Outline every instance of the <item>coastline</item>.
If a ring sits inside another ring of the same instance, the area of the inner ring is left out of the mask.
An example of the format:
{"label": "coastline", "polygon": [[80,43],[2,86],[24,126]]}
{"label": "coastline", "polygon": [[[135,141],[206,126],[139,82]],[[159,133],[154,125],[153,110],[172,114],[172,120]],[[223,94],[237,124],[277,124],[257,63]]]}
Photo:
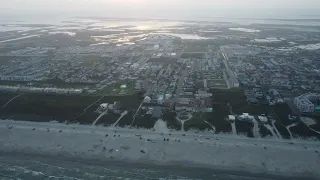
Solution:
{"label": "coastline", "polygon": [[[285,176],[281,174],[273,173],[259,172],[255,171],[255,172],[246,171],[239,169],[230,169],[223,167],[210,167],[205,165],[193,164],[184,165],[180,163],[171,162],[166,164],[149,161],[137,162],[139,161],[129,161],[106,159],[101,159],[90,157],[84,157],[68,156],[61,154],[47,154],[23,152],[8,152],[0,151],[2,154],[2,158],[5,157],[12,159],[16,158],[20,160],[24,160],[31,159],[35,162],[41,163],[42,161],[46,162],[51,161],[70,163],[70,162],[80,164],[87,166],[93,165],[97,167],[107,167],[111,165],[114,167],[119,167],[121,166],[138,168],[144,169],[152,167],[152,169],[155,169],[163,171],[179,171],[188,172],[193,171],[199,174],[204,174],[208,176],[214,175],[219,177],[220,176],[227,176],[247,178],[256,179],[269,179],[293,180],[291,179],[300,180],[315,179],[314,177],[302,176],[304,175],[296,176]],[[204,179],[209,179],[205,177],[201,177]],[[48,166],[54,166],[53,164]],[[44,163],[42,164],[49,165]],[[1,163],[1,157],[0,160]]]}
{"label": "coastline", "polygon": [[[69,159],[77,159],[97,163],[113,162],[111,163],[123,162],[135,164],[150,164],[169,167],[201,168],[227,172],[242,173],[249,173],[253,175],[266,175],[283,177],[320,178],[320,173],[317,167],[320,161],[320,155],[314,151],[320,149],[320,143],[316,141],[310,141],[296,140],[293,145],[288,143],[292,140],[277,140],[269,139],[263,140],[240,137],[230,137],[222,135],[213,135],[209,132],[199,133],[188,132],[184,135],[180,132],[173,131],[168,134],[163,134],[149,130],[142,130],[114,127],[93,127],[85,125],[77,125],[73,124],[69,125],[54,123],[41,123],[1,120],[0,123],[0,151],[6,154],[11,153],[53,157],[61,157]],[[169,141],[164,141],[164,139],[169,138]]]}

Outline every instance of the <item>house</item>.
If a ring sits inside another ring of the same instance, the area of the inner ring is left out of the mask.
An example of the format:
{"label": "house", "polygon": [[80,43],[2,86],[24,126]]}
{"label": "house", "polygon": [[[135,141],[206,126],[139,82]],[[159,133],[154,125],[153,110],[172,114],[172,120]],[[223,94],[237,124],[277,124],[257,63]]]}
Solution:
{"label": "house", "polygon": [[228,115],[229,122],[230,121],[235,121],[236,117],[233,115]]}
{"label": "house", "polygon": [[100,108],[104,109],[108,109],[108,103],[102,103],[100,106]]}
{"label": "house", "polygon": [[240,118],[238,119],[243,120],[247,120],[252,121],[254,118],[255,117],[248,114],[250,113],[244,113],[238,117]]}
{"label": "house", "polygon": [[258,119],[263,123],[267,123],[268,122],[268,118],[264,116],[258,116]]}

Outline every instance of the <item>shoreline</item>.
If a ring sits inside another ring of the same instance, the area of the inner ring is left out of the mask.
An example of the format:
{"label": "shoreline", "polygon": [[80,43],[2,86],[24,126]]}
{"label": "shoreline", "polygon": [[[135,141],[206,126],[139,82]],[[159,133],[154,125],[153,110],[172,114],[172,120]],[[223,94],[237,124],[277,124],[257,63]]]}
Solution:
{"label": "shoreline", "polygon": [[180,163],[174,162],[165,163],[160,163],[149,161],[144,161],[140,162],[134,161],[127,161],[111,159],[101,159],[90,157],[84,157],[80,158],[75,156],[66,156],[66,154],[51,154],[14,151],[6,152],[0,150],[2,157],[12,156],[17,157],[22,159],[27,157],[40,161],[37,159],[45,159],[47,162],[53,158],[58,161],[63,161],[68,162],[79,163],[83,165],[90,165],[94,164],[94,166],[102,167],[108,165],[112,164],[112,166],[121,166],[125,165],[130,167],[131,166],[137,168],[145,168],[151,165],[155,167],[160,170],[169,170],[174,169],[185,170],[185,171],[189,170],[196,171],[197,173],[201,172],[205,172],[209,171],[214,174],[228,175],[245,177],[256,178],[266,178],[286,180],[292,180],[293,177],[296,180],[316,179],[313,177],[309,177],[302,174],[299,177],[295,176],[285,176],[277,173],[273,173],[246,171],[239,169],[230,169],[223,167],[211,167],[204,165],[194,164],[184,165]]}
{"label": "shoreline", "polygon": [[[83,125],[67,125],[59,123],[40,123],[5,120],[0,120],[0,152],[23,154],[24,153],[49,157],[64,157],[68,159],[75,159],[80,157],[79,161],[87,161],[99,164],[98,159],[101,163],[112,162],[123,162],[137,164],[150,164],[169,167],[200,168],[229,172],[248,173],[252,175],[257,175],[278,176],[282,178],[296,177],[307,178],[319,178],[320,174],[317,170],[320,160],[320,154],[313,152],[320,149],[320,143],[317,141],[306,141],[300,140],[294,141],[294,144],[288,144],[289,140],[266,140],[231,137],[224,137],[224,135],[212,135],[212,133],[202,133],[182,132],[186,134],[174,132],[168,132],[172,135],[145,130],[120,128],[94,127]],[[141,135],[142,139],[136,136],[138,132]],[[163,138],[170,138],[170,141],[164,141]]]}

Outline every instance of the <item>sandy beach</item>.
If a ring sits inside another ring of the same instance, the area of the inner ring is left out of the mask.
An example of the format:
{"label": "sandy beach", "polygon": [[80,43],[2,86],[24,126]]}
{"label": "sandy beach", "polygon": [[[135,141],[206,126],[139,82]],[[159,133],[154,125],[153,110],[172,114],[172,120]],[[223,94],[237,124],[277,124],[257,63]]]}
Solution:
{"label": "sandy beach", "polygon": [[161,165],[178,164],[182,166],[193,166],[210,168],[215,169],[225,169],[243,171],[253,173],[263,173],[296,177],[307,177],[320,178],[320,173],[319,169],[320,161],[320,142],[316,141],[298,140],[260,139],[253,139],[229,135],[214,135],[209,132],[201,132],[197,133],[172,131],[162,132],[158,128],[154,131],[150,130],[109,127],[91,126],[74,124],[44,123],[27,122],[6,120],[0,120],[0,151],[5,152],[23,152],[47,155],[58,155],[88,159],[111,160],[124,160],[130,162],[141,162],[152,163]]}

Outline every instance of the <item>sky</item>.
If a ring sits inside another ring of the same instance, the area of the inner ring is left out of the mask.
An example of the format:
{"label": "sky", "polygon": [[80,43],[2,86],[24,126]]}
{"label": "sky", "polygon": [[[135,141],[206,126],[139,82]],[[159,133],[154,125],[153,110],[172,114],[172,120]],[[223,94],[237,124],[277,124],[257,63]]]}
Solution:
{"label": "sky", "polygon": [[0,0],[0,8],[1,14],[12,15],[49,15],[88,16],[124,17],[226,17],[258,17],[281,18],[297,18],[298,16],[302,18],[308,18],[314,16],[320,17],[320,0]]}

